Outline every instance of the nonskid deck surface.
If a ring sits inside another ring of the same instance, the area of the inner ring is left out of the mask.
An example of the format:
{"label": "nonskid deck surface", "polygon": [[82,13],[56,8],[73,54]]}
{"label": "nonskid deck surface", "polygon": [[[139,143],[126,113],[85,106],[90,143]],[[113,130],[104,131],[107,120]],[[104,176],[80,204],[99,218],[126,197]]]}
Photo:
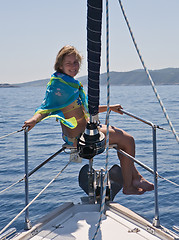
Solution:
{"label": "nonskid deck surface", "polygon": [[[32,238],[33,240],[48,239],[81,239],[83,240],[88,239],[92,239],[94,235],[96,228],[96,224],[98,221],[99,217],[99,213],[95,212],[92,212],[94,213],[89,215],[88,211],[82,213],[78,213],[74,216],[66,221],[65,223],[58,226],[58,222],[55,226],[49,225],[46,229],[42,230],[42,232]],[[135,225],[131,224],[129,225],[131,226],[125,226],[125,222],[122,221],[120,224],[115,220],[108,216],[102,221],[101,227],[96,239],[119,239],[120,236],[123,239],[129,239],[133,240],[138,239],[146,239],[146,237],[147,233],[144,234],[140,229],[138,233],[134,232],[129,232],[127,231],[135,229]],[[159,239],[157,238],[152,236],[151,238],[149,234],[148,239]],[[56,226],[57,226],[56,230],[55,227]]]}
{"label": "nonskid deck surface", "polygon": [[[12,239],[16,240],[25,239],[39,240],[43,239],[45,240],[49,239],[60,240],[71,240],[75,239],[80,240],[84,240],[93,239],[96,229],[99,218],[99,205],[84,205],[80,204],[78,205],[74,205],[71,203],[66,203],[65,205],[60,207],[57,211],[43,218],[34,226],[29,231],[21,233],[16,237]],[[144,219],[144,225],[148,223],[148,232],[145,227],[141,228],[142,223],[138,224],[134,220],[130,221],[124,217],[119,214],[116,214],[115,210],[116,206],[115,205],[113,210],[108,207],[107,206],[106,215],[103,217],[100,229],[96,238],[97,240],[122,239],[133,240],[148,239],[152,240],[157,239],[175,239],[173,238],[164,238],[164,235],[161,237],[154,236],[153,233],[155,232],[150,223]],[[133,214],[135,217],[139,215]],[[139,221],[143,218],[139,217]]]}

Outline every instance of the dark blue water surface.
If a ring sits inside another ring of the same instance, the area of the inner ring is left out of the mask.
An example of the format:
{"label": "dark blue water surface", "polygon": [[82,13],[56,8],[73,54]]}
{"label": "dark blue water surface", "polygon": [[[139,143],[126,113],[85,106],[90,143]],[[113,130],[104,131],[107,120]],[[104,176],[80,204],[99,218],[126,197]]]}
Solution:
{"label": "dark blue water surface", "polygon": [[[0,88],[0,137],[20,129],[24,121],[31,117],[36,109],[41,103],[44,96],[45,88],[35,87],[21,87],[17,88]],[[56,207],[65,201],[73,201],[76,203],[80,202],[80,197],[85,196],[85,194],[78,185],[78,174],[81,167],[88,162],[84,159],[81,163],[71,163],[68,167],[58,178],[30,207],[30,219],[33,223],[37,219]],[[162,127],[170,129],[159,104],[150,86],[111,86],[111,104],[120,103],[125,110]],[[61,129],[59,124],[53,119],[49,119],[38,124],[33,128],[29,134],[29,170],[31,170],[58,150],[60,149],[63,142],[61,138]],[[20,179],[24,176],[24,133],[21,132],[0,140],[0,191]],[[152,131],[150,127],[127,116],[115,113],[111,113],[110,118],[110,124],[124,129],[134,136],[136,141],[136,158],[152,168],[153,166],[152,143]],[[158,171],[160,175],[179,184],[179,147],[172,133],[165,131],[157,130]],[[160,179],[158,183],[160,223],[171,230],[173,225],[179,225],[179,187]],[[24,207],[24,182],[21,182],[0,195],[0,229],[10,222]],[[70,156],[66,153],[61,153],[33,175],[29,178],[30,190],[29,197],[31,201],[68,162]],[[131,209],[152,221],[154,214],[154,193],[150,192],[146,193],[141,196],[129,196],[123,195],[122,191],[116,196],[115,201]],[[179,86],[158,86],[157,88],[163,102],[171,119],[176,131],[179,132]],[[94,167],[98,169],[105,166],[105,153],[94,158]],[[11,225],[19,230],[23,228],[24,224],[24,213]],[[109,167],[118,162],[115,150],[110,150],[109,163]],[[153,175],[140,167],[136,167],[149,181],[153,181]],[[101,90],[101,104],[106,104],[106,90],[104,86]],[[106,114],[102,113],[100,117],[101,122],[104,123]]]}

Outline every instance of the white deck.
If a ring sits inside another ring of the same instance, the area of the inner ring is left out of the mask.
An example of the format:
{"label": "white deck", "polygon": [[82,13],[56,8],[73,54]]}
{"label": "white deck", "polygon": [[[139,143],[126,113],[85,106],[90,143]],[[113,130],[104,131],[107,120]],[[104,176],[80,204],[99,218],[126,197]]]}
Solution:
{"label": "white deck", "polygon": [[[28,231],[22,233],[18,236],[12,239],[16,240],[20,239],[45,240],[49,239],[60,240],[74,240],[72,239],[85,240],[92,239],[96,230],[97,223],[99,219],[99,205],[74,205],[71,203],[67,203],[62,206],[49,215],[43,218]],[[111,207],[107,207],[106,214],[103,219],[101,225],[100,229],[96,238],[98,240],[109,240],[122,239],[133,240],[148,239],[152,240],[159,239],[176,239],[168,236],[164,233],[152,226],[152,224],[136,214],[129,210],[118,204],[111,204]],[[154,236],[154,233],[158,235],[161,234],[160,237]],[[125,216],[123,216],[123,211],[125,211]],[[128,220],[129,214],[131,221]],[[117,208],[117,214],[115,213]]]}

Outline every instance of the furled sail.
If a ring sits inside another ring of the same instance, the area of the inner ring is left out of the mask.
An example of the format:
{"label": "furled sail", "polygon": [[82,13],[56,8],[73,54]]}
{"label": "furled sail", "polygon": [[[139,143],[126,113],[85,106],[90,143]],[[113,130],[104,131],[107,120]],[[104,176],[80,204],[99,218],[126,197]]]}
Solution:
{"label": "furled sail", "polygon": [[87,41],[88,63],[88,99],[89,111],[90,115],[94,116],[94,115],[98,114],[99,98],[99,91],[100,93],[99,86],[100,69],[101,49],[101,36],[102,14],[102,0],[88,0],[87,2],[88,6],[87,15]]}
{"label": "furled sail", "polygon": [[102,0],[88,0],[87,3],[88,8],[87,13],[87,42],[88,64],[88,105],[90,117],[90,121],[87,124],[85,131],[78,140],[77,146],[79,154],[82,158],[91,159],[96,155],[102,153],[105,149],[105,135],[101,132],[99,132],[97,127],[99,122],[98,116],[99,108],[99,91],[100,93],[99,86],[100,71],[101,49],[101,36],[102,14]]}

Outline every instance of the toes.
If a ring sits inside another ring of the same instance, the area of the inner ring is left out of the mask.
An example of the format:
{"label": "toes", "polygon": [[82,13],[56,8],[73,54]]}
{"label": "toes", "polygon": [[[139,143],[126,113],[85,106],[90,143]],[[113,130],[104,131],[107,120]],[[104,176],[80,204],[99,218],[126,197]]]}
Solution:
{"label": "toes", "polygon": [[123,187],[123,194],[128,195],[141,195],[145,193],[146,191],[144,189],[140,188],[136,189],[138,188],[131,187],[133,188],[124,189]]}

